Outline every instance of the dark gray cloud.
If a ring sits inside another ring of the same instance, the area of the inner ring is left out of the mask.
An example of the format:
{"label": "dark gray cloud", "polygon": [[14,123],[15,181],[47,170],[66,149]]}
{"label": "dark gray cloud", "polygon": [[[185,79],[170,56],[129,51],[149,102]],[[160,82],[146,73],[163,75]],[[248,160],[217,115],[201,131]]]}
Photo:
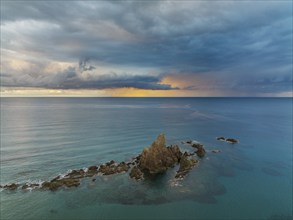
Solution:
{"label": "dark gray cloud", "polygon": [[[60,89],[98,89],[121,88],[133,88],[153,90],[174,90],[179,89],[168,84],[161,84],[161,76],[145,76],[133,75],[110,73],[96,76],[87,74],[88,75],[83,75],[83,73],[91,69],[96,69],[91,66],[87,67],[83,67],[87,64],[83,60],[82,68],[78,67],[69,67],[63,71],[56,73],[52,75],[34,74],[26,73],[28,74],[22,74],[21,77],[16,77],[6,74],[0,74],[0,77],[3,77],[3,81],[5,81],[5,86],[10,87],[15,87],[15,85],[22,87],[35,87],[39,88]],[[4,79],[4,77],[8,77],[8,79]]]}
{"label": "dark gray cloud", "polygon": [[81,72],[88,71],[96,69],[94,66],[90,65],[89,65],[86,63],[90,60],[88,59],[83,59],[85,60],[80,60],[79,63],[79,69]]}
{"label": "dark gray cloud", "polygon": [[267,93],[273,94],[271,93],[281,93],[285,92],[292,91],[292,87],[293,83],[292,75],[286,75],[288,76],[277,77],[279,76],[271,77],[265,77],[261,79],[259,79],[255,81],[249,81],[239,82],[231,88],[239,90],[248,94],[253,94],[262,93],[266,94]]}
{"label": "dark gray cloud", "polygon": [[0,77],[11,77],[11,75],[9,74],[4,73],[0,73]]}
{"label": "dark gray cloud", "polygon": [[[152,89],[171,89],[170,85],[161,85],[160,80],[169,73],[176,74],[187,73],[196,75],[206,73],[212,78],[217,76],[219,85],[211,85],[220,88],[227,84],[234,92],[248,90],[257,92],[266,92],[293,91],[289,85],[292,81],[292,28],[292,1],[154,1],[9,1],[1,2],[1,48],[4,52],[2,56],[8,60],[11,53],[15,51],[19,59],[23,59],[24,54],[26,62],[66,62],[74,64],[79,63],[79,69],[58,71],[51,74],[41,68],[37,70],[33,68],[24,70],[20,68],[12,72],[10,67],[3,66],[3,70],[6,74],[10,74],[15,80],[3,80],[2,85],[21,86],[22,81],[28,81],[35,86],[51,88],[58,84],[62,88],[106,88],[129,87]],[[98,66],[121,68],[120,72],[114,71],[117,77],[113,79],[112,71],[96,74]],[[141,68],[157,70],[157,76],[150,76],[148,72],[140,73]],[[126,73],[125,68],[137,68],[137,72]],[[86,80],[79,75],[85,72],[90,73]],[[34,80],[27,80],[32,75],[37,75]],[[187,89],[195,89],[195,85],[188,85]],[[275,79],[281,79],[278,83]]]}

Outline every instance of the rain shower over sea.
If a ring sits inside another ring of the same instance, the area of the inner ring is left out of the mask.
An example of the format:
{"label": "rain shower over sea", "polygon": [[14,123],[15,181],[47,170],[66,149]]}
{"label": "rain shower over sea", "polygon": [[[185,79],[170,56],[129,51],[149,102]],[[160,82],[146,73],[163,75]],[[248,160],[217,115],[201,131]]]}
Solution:
{"label": "rain shower over sea", "polygon": [[[144,148],[150,146],[160,133],[165,133],[167,145],[178,145],[181,151],[191,152],[193,148],[185,143],[188,139],[204,145],[206,152],[203,158],[196,158],[199,162],[181,179],[175,178],[179,165],[169,169],[164,173],[153,178],[138,180],[130,178],[127,172],[110,175],[98,175],[82,178],[79,187],[61,187],[57,190],[25,189],[8,190],[1,188],[1,219],[220,219],[292,219],[292,98],[1,98],[1,185],[32,183],[38,184],[51,180],[58,175],[63,176],[73,170],[85,169],[94,165],[98,166],[112,160],[116,162],[130,161],[142,152]],[[235,144],[217,140],[219,136],[235,138],[240,142]]]}

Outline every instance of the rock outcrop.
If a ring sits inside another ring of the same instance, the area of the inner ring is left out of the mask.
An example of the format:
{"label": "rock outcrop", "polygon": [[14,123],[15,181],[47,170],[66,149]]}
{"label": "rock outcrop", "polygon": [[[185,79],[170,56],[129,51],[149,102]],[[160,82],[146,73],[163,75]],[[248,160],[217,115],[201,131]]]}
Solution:
{"label": "rock outcrop", "polygon": [[239,140],[232,138],[218,137],[217,136],[217,140],[221,141],[225,141],[231,144],[239,143]]}
{"label": "rock outcrop", "polygon": [[88,167],[88,169],[85,175],[88,177],[91,177],[97,174],[98,172],[98,167],[96,166],[92,166]]}
{"label": "rock outcrop", "polygon": [[228,138],[227,137],[226,142],[233,144],[240,142],[236,139],[232,138]]}
{"label": "rock outcrop", "polygon": [[3,186],[4,189],[15,190],[19,187],[19,184],[13,183],[12,184],[8,184]]}
{"label": "rock outcrop", "polygon": [[33,183],[29,184],[31,183],[27,183],[25,184],[20,188],[24,190],[31,189],[41,186],[40,185],[36,183]]}
{"label": "rock outcrop", "polygon": [[154,141],[150,147],[144,149],[139,159],[138,166],[141,171],[144,172],[151,174],[155,174],[164,173],[168,168],[172,167],[177,163],[179,162],[182,154],[178,146],[177,145],[168,147],[166,147],[165,138],[164,134],[160,134],[157,139],[158,140]]}
{"label": "rock outcrop", "polygon": [[198,163],[198,161],[194,159],[190,159],[188,158],[188,154],[186,153],[184,153],[182,157],[181,156],[179,171],[178,169],[176,176],[175,174],[175,178],[182,178],[186,176],[188,172],[192,169],[192,167]]}
{"label": "rock outcrop", "polygon": [[197,149],[196,153],[198,157],[202,158],[203,157],[204,157],[206,152],[202,144],[196,143],[198,144],[193,144],[192,147]]}
{"label": "rock outcrop", "polygon": [[150,147],[145,148],[141,154],[134,159],[135,164],[138,164],[133,167],[129,174],[131,178],[138,180],[143,179],[145,175],[149,176],[150,175],[154,175],[158,174],[163,173],[168,169],[174,166],[179,163],[180,165],[179,169],[176,174],[175,178],[184,178],[187,174],[198,161],[190,157],[196,153],[199,157],[203,157],[205,155],[205,151],[202,144],[196,143],[191,145],[198,150],[194,153],[182,153],[177,145],[173,145],[166,147],[166,143],[164,134],[160,134]]}
{"label": "rock outcrop", "polygon": [[49,181],[42,183],[41,188],[42,189],[46,189],[54,191],[62,187],[70,188],[79,186],[80,184],[81,179],[85,177],[86,176],[86,172],[82,169],[78,169],[80,170],[73,170],[64,176],[65,177],[58,176]]}
{"label": "rock outcrop", "polygon": [[125,162],[122,162],[118,164],[116,164],[113,160],[105,164],[100,166],[98,172],[102,173],[104,175],[110,175],[123,172],[127,172],[129,168],[129,164],[128,166]]}
{"label": "rock outcrop", "polygon": [[129,175],[130,177],[137,180],[142,179],[143,179],[143,174],[141,170],[136,166],[134,166],[131,171]]}
{"label": "rock outcrop", "polygon": [[[84,177],[85,173],[86,172],[82,169],[78,169],[80,170],[73,170],[69,173],[66,175],[65,176],[66,178],[75,179],[79,179]],[[51,180],[51,182],[55,180],[57,180],[60,178],[56,177],[55,179]]]}
{"label": "rock outcrop", "polygon": [[63,178],[61,179],[50,180],[52,181],[48,182],[48,181],[43,183],[41,187],[41,189],[47,189],[53,191],[54,191],[62,187],[68,187],[66,188],[76,187],[80,185],[80,179],[76,178]]}
{"label": "rock outcrop", "polygon": [[226,139],[225,138],[221,136],[222,137],[217,137],[217,140],[221,141],[225,141]]}

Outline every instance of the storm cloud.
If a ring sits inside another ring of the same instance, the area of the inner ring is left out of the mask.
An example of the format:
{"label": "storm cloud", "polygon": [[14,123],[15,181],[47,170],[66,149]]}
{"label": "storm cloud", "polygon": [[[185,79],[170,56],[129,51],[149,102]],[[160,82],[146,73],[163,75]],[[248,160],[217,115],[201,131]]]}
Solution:
{"label": "storm cloud", "polygon": [[[132,87],[141,89],[164,90],[178,89],[185,90],[225,90],[227,95],[237,93],[251,96],[255,94],[288,92],[292,92],[292,1],[69,1],[3,1],[1,7],[1,85],[12,87],[33,87],[71,89],[91,88],[96,89]],[[179,85],[175,84],[178,78],[187,81]],[[164,82],[167,77],[171,83]]]}
{"label": "storm cloud", "polygon": [[121,74],[117,74],[112,72],[105,74],[93,75],[84,72],[95,69],[93,66],[87,66],[83,61],[82,64],[80,63],[79,67],[69,67],[61,72],[46,74],[30,74],[28,73],[15,76],[7,74],[1,74],[0,76],[2,80],[6,82],[5,87],[15,87],[15,85],[22,87],[49,88],[47,89],[100,89],[123,88],[135,88],[151,90],[174,90],[179,89],[168,84],[161,84],[161,76],[133,75]]}

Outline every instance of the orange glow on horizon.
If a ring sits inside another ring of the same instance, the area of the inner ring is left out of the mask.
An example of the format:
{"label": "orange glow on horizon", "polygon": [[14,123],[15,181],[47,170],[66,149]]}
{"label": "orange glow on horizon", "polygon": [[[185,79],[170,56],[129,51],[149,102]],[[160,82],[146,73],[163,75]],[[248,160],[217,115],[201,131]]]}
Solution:
{"label": "orange glow on horizon", "polygon": [[189,91],[181,90],[151,90],[132,88],[120,88],[99,90],[89,89],[72,90],[72,89],[68,90],[56,89],[22,88],[1,88],[1,97],[176,97],[193,96],[197,96]]}
{"label": "orange glow on horizon", "polygon": [[119,88],[117,89],[112,89],[106,90],[109,95],[110,93],[112,97],[177,97],[189,95],[182,90],[151,90],[132,88]]}
{"label": "orange glow on horizon", "polygon": [[[92,89],[81,89],[77,90],[69,89],[71,90],[53,89],[31,88],[16,88],[7,87],[5,88],[1,87],[0,97],[226,97],[230,95],[223,93],[219,91],[185,90],[181,89],[173,90],[149,90],[133,88],[126,88],[106,89],[102,90]],[[263,97],[293,97],[293,92],[291,92],[272,94],[273,93],[263,94],[259,94],[256,96]]]}

